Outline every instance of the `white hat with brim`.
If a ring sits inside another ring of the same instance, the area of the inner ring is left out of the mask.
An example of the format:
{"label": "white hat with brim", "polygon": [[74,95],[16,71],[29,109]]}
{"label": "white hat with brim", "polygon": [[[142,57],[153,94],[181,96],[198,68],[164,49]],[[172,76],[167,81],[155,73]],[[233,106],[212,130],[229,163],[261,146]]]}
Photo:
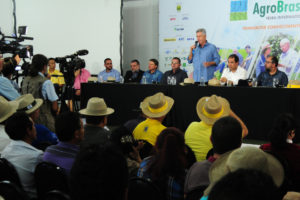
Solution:
{"label": "white hat with brim", "polygon": [[213,187],[219,180],[230,172],[233,172],[239,169],[253,169],[261,171],[271,176],[276,186],[280,187],[283,182],[284,178],[284,170],[280,162],[273,156],[256,147],[242,147],[222,155],[214,162],[209,171],[210,186],[204,191],[204,195],[207,196]]}
{"label": "white hat with brim", "polygon": [[79,111],[80,114],[88,116],[106,116],[111,114],[114,113],[114,109],[107,107],[107,106],[103,98],[95,97],[93,97],[88,100],[87,106],[86,108]]}
{"label": "white hat with brim", "polygon": [[37,98],[35,99],[32,94],[26,94],[17,98],[16,100],[19,104],[17,111],[23,111],[28,114],[30,114],[37,110],[43,104],[43,100],[39,98]]}
{"label": "white hat with brim", "polygon": [[220,80],[219,80],[215,78],[214,78],[210,80],[209,79],[208,84],[210,86],[221,86]]}
{"label": "white hat with brim", "polygon": [[191,78],[186,78],[185,77],[184,82],[182,82],[179,84],[183,86],[187,85],[191,85],[195,83],[195,81]]}
{"label": "white hat with brim", "polygon": [[146,97],[142,103],[141,101],[140,107],[143,113],[148,117],[153,118],[158,118],[167,115],[168,113],[171,109],[174,103],[174,99],[173,99],[170,97],[164,95],[163,93],[159,92],[152,96]]}
{"label": "white hat with brim", "polygon": [[197,101],[196,110],[198,115],[200,119],[209,125],[213,125],[219,118],[224,117],[229,115],[231,108],[230,110],[230,105],[228,101],[224,98],[214,95],[210,96],[212,97],[204,97],[200,98],[198,102]]}
{"label": "white hat with brim", "polygon": [[6,120],[15,113],[18,107],[18,102],[16,101],[7,101],[4,97],[0,96],[0,123],[1,123]]}

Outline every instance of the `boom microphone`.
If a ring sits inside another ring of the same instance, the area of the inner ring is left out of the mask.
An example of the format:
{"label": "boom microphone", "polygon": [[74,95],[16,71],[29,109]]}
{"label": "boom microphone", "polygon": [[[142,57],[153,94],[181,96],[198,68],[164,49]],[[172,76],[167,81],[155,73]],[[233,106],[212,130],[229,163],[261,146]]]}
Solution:
{"label": "boom microphone", "polygon": [[79,50],[75,53],[80,56],[85,55],[87,55],[89,53],[88,50],[82,49],[84,50]]}

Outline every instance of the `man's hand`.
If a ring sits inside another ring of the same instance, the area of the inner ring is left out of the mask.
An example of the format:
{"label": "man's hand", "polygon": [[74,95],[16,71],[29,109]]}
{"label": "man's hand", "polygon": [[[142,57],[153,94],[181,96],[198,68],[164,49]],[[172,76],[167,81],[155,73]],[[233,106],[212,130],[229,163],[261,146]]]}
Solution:
{"label": "man's hand", "polygon": [[190,48],[191,51],[196,48],[196,45],[194,43]]}
{"label": "man's hand", "polygon": [[80,90],[76,90],[75,93],[75,95],[80,96],[81,95],[81,91]]}
{"label": "man's hand", "polygon": [[19,62],[20,64],[21,59],[18,54],[14,57],[14,58],[18,66]]}
{"label": "man's hand", "polygon": [[204,67],[207,67],[217,64],[213,61],[209,62],[203,62]]}
{"label": "man's hand", "polygon": [[227,78],[225,77],[223,77],[219,80],[222,82],[226,83],[227,82]]}

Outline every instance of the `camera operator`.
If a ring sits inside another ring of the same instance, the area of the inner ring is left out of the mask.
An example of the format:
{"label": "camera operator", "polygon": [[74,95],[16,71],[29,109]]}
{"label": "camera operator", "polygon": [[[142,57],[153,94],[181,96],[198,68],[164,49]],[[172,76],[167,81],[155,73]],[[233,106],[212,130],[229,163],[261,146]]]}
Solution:
{"label": "camera operator", "polygon": [[82,83],[86,83],[88,82],[88,78],[91,76],[89,71],[84,68],[80,68],[82,69],[76,69],[74,73],[75,79],[74,84],[73,86],[75,90],[75,94],[76,96],[80,96],[81,92],[80,90],[81,84]]}
{"label": "camera operator", "polygon": [[44,74],[46,73],[48,60],[45,56],[40,54],[36,54],[33,58],[29,71],[29,75],[25,77],[21,86],[22,90],[22,94],[26,94],[28,93],[32,94],[36,98],[40,98],[44,99],[43,105],[40,108],[40,115],[37,120],[37,124],[41,124],[46,126],[50,130],[55,133],[54,122],[54,117],[51,113],[57,113],[58,109],[58,102],[57,104],[58,97],[55,91],[53,84],[50,80],[46,78]]}
{"label": "camera operator", "polygon": [[13,75],[14,73],[18,73],[15,68],[20,63],[21,59],[20,59],[19,55],[17,55],[12,58],[4,58],[4,60],[2,72],[3,76],[10,80],[10,81],[13,86],[17,91],[18,93],[20,92],[20,88],[18,84],[13,80],[12,81]]}
{"label": "camera operator", "polygon": [[[0,95],[4,97],[9,100],[14,100],[20,96],[20,95],[11,82],[7,77],[0,75]],[[13,58],[6,58],[4,59],[0,58],[0,74],[3,70],[5,74],[5,75],[9,75],[10,71],[14,71],[14,67],[16,66],[17,61]],[[12,68],[13,70],[10,69]]]}

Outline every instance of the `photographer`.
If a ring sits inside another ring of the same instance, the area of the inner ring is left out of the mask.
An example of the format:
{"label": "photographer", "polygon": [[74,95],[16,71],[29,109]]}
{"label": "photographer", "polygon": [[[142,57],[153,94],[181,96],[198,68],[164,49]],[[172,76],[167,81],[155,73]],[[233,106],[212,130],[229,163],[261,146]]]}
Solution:
{"label": "photographer", "polygon": [[51,113],[57,113],[58,109],[58,102],[57,104],[58,97],[55,91],[53,84],[50,80],[46,78],[44,74],[46,73],[48,60],[44,55],[38,54],[33,57],[32,62],[29,71],[29,76],[26,76],[22,84],[22,94],[26,94],[28,93],[32,94],[36,98],[41,98],[44,100],[43,104],[40,108],[40,115],[36,122],[39,124],[43,124],[53,132],[55,132],[54,123],[54,117]]}
{"label": "photographer", "polygon": [[[14,100],[18,97],[20,96],[20,95],[16,89],[14,87],[11,82],[7,77],[0,75],[0,96],[2,96],[9,100]],[[4,69],[5,74],[7,75],[6,71],[10,71],[12,70],[8,70],[11,65],[13,65],[13,61],[14,62],[16,62],[15,59],[10,58],[8,59],[4,59],[4,60],[0,58],[0,74]],[[12,64],[8,64],[11,62]]]}
{"label": "photographer", "polygon": [[75,94],[76,96],[80,96],[81,92],[80,90],[81,86],[81,83],[86,83],[88,82],[88,78],[91,76],[89,71],[83,68],[81,69],[79,69],[75,70],[74,74],[75,78],[74,84]]}
{"label": "photographer", "polygon": [[16,82],[12,80],[14,73],[18,73],[15,68],[19,64],[21,60],[18,54],[12,58],[4,58],[4,60],[2,72],[3,76],[10,80],[11,83],[15,89],[19,92],[20,92],[20,90],[19,86]]}

